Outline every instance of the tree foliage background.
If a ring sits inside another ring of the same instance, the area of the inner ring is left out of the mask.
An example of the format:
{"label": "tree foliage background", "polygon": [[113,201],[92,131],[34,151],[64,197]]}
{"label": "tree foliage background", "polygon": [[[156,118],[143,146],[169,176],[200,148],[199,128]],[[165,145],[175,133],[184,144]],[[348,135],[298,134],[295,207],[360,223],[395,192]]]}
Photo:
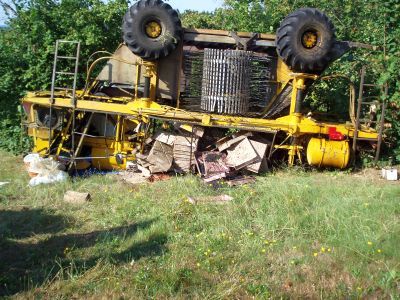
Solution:
{"label": "tree foliage background", "polygon": [[81,50],[80,71],[82,78],[85,72],[87,60],[92,53],[99,50],[114,51],[121,41],[121,33],[120,29],[123,15],[128,7],[128,0],[110,0],[106,2],[98,0],[14,0],[6,2],[0,1],[9,17],[7,28],[0,29],[0,147],[13,152],[24,151],[29,145],[26,139],[21,139],[20,114],[19,106],[21,97],[28,91],[49,89],[51,84],[51,78],[54,56],[55,40],[60,39],[81,41],[82,46]]}
{"label": "tree foliage background", "polygon": [[[81,72],[90,54],[98,50],[113,50],[121,41],[121,26],[122,18],[129,4],[129,0],[111,0],[107,1],[93,0],[13,0],[10,6],[0,0],[9,15],[8,28],[0,30],[0,147],[13,151],[19,151],[21,146],[19,142],[19,120],[17,107],[20,99],[27,90],[49,89],[55,40],[62,39],[80,40],[82,44]],[[361,50],[352,51],[333,64],[325,73],[341,73],[350,77],[353,81],[358,82],[359,72],[363,64],[368,65],[368,78],[370,82],[389,83],[389,99],[386,135],[387,153],[400,161],[400,0],[296,0],[225,0],[223,7],[210,13],[191,11],[182,12],[183,26],[190,27],[273,33],[278,29],[281,20],[291,12],[301,7],[316,7],[327,13],[335,25],[338,39],[363,42],[385,48],[385,52]],[[332,86],[330,91],[335,94],[337,87]]]}

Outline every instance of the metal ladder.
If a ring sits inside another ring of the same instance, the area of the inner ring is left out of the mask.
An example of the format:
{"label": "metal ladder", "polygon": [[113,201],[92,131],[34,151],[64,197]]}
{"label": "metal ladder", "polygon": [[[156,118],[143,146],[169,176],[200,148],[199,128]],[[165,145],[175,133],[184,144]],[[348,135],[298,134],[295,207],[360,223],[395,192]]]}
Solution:
{"label": "metal ladder", "polygon": [[[52,142],[52,125],[51,123],[53,111],[53,107],[55,100],[55,92],[60,91],[71,92],[72,121],[71,128],[72,128],[72,132],[71,136],[72,140],[72,148],[74,148],[74,128],[75,130],[76,115],[75,111],[76,107],[76,89],[78,69],[79,64],[80,50],[80,42],[76,41],[61,40],[57,40],[56,42],[54,60],[52,75],[51,87],[50,106],[49,112],[50,116],[49,133],[49,145],[48,154],[50,155],[51,148]],[[68,87],[58,87],[56,86],[58,75],[70,76],[72,80],[72,86]],[[73,62],[70,67],[73,68],[73,72],[70,71],[58,70],[58,62],[61,60],[65,60]],[[61,45],[71,45],[73,54],[70,56],[67,55],[63,56],[59,54]],[[70,151],[74,154],[74,149]]]}
{"label": "metal ladder", "polygon": [[[361,123],[365,123],[369,127],[374,124],[376,129],[378,130],[378,138],[374,161],[375,165],[377,163],[380,157],[380,153],[382,144],[382,139],[385,120],[386,102],[387,97],[388,93],[388,85],[386,84],[381,85],[377,84],[373,84],[365,83],[366,68],[364,65],[361,70],[361,76],[357,106],[354,135],[353,140],[353,151],[356,151],[357,147],[357,141],[362,140],[358,137],[358,133],[360,129]],[[374,120],[371,118],[365,118],[361,119],[362,110],[364,106],[368,106],[372,107],[372,105],[376,105],[376,114],[379,108],[381,112],[379,118],[379,119]],[[380,88],[380,94],[371,96],[364,96],[364,92],[368,88]],[[375,99],[375,101],[371,100]]]}

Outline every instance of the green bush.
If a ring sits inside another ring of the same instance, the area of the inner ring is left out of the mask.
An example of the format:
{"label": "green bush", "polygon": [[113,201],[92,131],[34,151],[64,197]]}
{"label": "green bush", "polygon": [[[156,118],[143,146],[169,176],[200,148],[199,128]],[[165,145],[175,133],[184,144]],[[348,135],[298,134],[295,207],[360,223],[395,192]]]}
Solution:
{"label": "green bush", "polygon": [[105,2],[98,0],[29,0],[27,1],[14,1],[14,8],[7,10],[9,20],[6,28],[0,29],[0,148],[16,153],[25,151],[28,144],[26,137],[21,138],[20,115],[17,109],[25,92],[32,90],[44,90],[50,88],[54,54],[55,41],[59,39],[76,40],[81,41],[81,56],[79,70],[79,85],[82,86],[86,71],[87,60],[92,53],[99,50],[114,51],[121,41],[120,27],[122,18],[128,7],[128,0],[112,0]]}

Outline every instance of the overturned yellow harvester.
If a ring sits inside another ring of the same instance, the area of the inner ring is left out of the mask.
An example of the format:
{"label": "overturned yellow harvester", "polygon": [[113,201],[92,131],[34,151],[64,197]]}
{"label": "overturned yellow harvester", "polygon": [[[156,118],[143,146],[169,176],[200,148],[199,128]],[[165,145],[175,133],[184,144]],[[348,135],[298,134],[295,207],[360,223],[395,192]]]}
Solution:
{"label": "overturned yellow harvester", "polygon": [[[144,151],[147,139],[154,133],[154,127],[161,123],[154,120],[190,125],[192,131],[197,127],[208,128],[227,128],[254,132],[270,145],[265,157],[270,161],[278,154],[287,156],[289,165],[306,157],[309,164],[320,167],[347,168],[351,155],[359,145],[376,144],[379,150],[382,135],[370,124],[382,124],[383,113],[378,121],[362,119],[362,89],[356,106],[354,85],[350,82],[349,121],[340,123],[324,122],[305,110],[302,105],[308,90],[316,80],[331,80],[341,76],[319,76],[330,63],[341,56],[352,47],[362,44],[336,41],[333,25],[326,15],[315,9],[309,8],[301,9],[288,16],[281,24],[276,35],[209,30],[183,29],[177,13],[167,4],[160,1],[141,0],[132,6],[124,17],[123,26],[124,41],[114,53],[96,59],[88,69],[86,85],[83,90],[76,90],[77,69],[79,58],[79,42],[57,41],[51,92],[30,92],[22,101],[28,116],[28,134],[34,138],[34,151],[46,156],[53,156],[79,169],[93,167],[104,169],[120,169],[126,167],[127,162],[136,160],[137,153]],[[60,50],[64,44],[75,48],[75,54],[67,56],[62,54]],[[62,61],[73,61],[76,72],[62,70]],[[73,79],[70,89],[55,86],[69,76]],[[92,80],[92,74],[100,64],[103,68],[96,78]]]}

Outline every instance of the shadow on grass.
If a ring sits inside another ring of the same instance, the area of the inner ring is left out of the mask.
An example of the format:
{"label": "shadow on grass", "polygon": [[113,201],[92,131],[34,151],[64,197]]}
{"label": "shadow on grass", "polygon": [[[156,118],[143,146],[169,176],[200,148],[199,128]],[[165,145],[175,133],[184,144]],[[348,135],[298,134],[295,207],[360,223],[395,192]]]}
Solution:
{"label": "shadow on grass", "polygon": [[[76,258],[72,261],[66,257],[67,249],[81,249],[88,248],[115,238],[127,238],[132,236],[140,229],[148,228],[157,219],[153,219],[107,230],[95,231],[86,233],[60,234],[70,222],[66,217],[54,215],[51,211],[40,209],[12,211],[0,211],[0,296],[12,295],[19,292],[39,286],[55,276],[61,268],[74,264],[74,275],[78,275],[96,264],[98,260],[106,259],[115,264],[124,263],[133,259],[137,260],[143,257],[159,255],[166,250],[167,235],[152,235],[147,241],[134,244],[123,252],[115,252],[96,255],[83,259]],[[48,238],[35,240],[36,234],[49,234]]]}

